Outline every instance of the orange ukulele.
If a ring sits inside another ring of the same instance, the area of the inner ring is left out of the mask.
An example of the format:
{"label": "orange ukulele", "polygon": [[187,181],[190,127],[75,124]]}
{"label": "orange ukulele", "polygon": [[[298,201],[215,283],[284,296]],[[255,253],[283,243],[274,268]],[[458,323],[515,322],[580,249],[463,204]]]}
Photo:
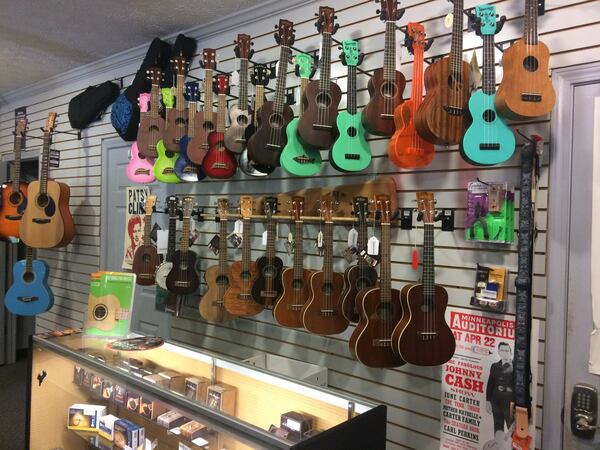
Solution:
{"label": "orange ukulele", "polygon": [[434,156],[434,145],[421,138],[415,128],[414,119],[416,112],[423,100],[423,75],[424,51],[431,45],[425,39],[425,33],[423,24],[412,22],[407,25],[407,32],[411,43],[408,48],[414,55],[412,88],[411,99],[398,106],[394,112],[396,130],[388,144],[388,154],[391,161],[396,165],[402,168],[420,168],[430,164]]}
{"label": "orange ukulele", "polygon": [[19,237],[20,222],[26,205],[26,197],[27,183],[20,183],[21,156],[21,152],[25,145],[25,135],[27,124],[27,120],[24,116],[16,121],[14,136],[14,152],[15,156],[13,168],[13,173],[12,188],[4,187],[1,192],[0,209],[0,238],[5,239],[9,237]]}

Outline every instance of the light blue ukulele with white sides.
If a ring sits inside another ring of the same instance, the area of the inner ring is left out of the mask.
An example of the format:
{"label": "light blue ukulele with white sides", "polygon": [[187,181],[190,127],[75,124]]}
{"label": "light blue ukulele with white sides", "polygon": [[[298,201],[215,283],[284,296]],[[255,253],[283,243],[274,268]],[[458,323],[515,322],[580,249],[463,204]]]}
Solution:
{"label": "light blue ukulele with white sides", "polygon": [[491,5],[477,5],[475,11],[477,20],[476,30],[483,40],[483,63],[482,88],[471,95],[468,106],[473,121],[463,137],[462,154],[464,159],[474,165],[492,165],[504,162],[512,156],[515,150],[515,138],[512,131],[497,113],[494,105],[496,92],[495,83],[494,35],[502,28],[505,18],[501,18],[499,22],[496,21],[496,7]]}
{"label": "light blue ukulele with white sides", "polygon": [[33,249],[27,246],[26,255],[26,259],[17,261],[13,267],[13,274],[14,280],[12,285],[7,292],[4,300],[6,308],[14,314],[24,316],[30,316],[40,314],[49,310],[54,305],[54,297],[50,288],[47,283],[49,269],[47,263],[41,260],[33,259]]}

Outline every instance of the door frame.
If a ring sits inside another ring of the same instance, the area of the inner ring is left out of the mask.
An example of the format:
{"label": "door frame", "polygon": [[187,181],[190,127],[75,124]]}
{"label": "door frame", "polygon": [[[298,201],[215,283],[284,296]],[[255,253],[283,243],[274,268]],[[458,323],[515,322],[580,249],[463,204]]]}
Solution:
{"label": "door frame", "polygon": [[552,71],[552,80],[558,98],[551,119],[551,129],[549,181],[550,186],[547,245],[547,280],[546,329],[553,332],[545,334],[545,367],[544,374],[542,440],[545,450],[561,450],[563,441],[563,415],[565,387],[567,335],[567,308],[568,278],[569,246],[571,211],[571,181],[572,159],[574,91],[575,87],[600,81],[600,63],[591,63]]}
{"label": "door frame", "polygon": [[[118,137],[114,137],[114,138],[102,139],[101,144],[101,165],[102,169],[101,178],[101,203],[100,240],[101,244],[103,243],[103,238],[107,236],[108,232],[108,223],[107,219],[109,215],[108,206],[108,180],[109,172],[111,169],[108,165],[108,153],[118,147],[123,147],[123,140]],[[108,250],[108,241],[106,245],[101,245],[100,257],[100,268],[106,267],[107,254]]]}

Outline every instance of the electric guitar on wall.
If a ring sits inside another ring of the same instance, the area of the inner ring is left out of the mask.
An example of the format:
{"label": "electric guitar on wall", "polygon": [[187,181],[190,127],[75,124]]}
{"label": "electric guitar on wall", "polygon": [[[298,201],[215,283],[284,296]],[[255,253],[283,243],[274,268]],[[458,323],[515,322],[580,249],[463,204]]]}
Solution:
{"label": "electric guitar on wall", "polygon": [[[280,165],[288,172],[294,175],[301,176],[314,176],[320,169],[322,161],[321,155],[319,150],[307,147],[301,141],[297,132],[299,121],[303,114],[305,102],[301,101],[299,107],[299,118],[294,118],[288,125],[286,129],[287,142],[280,156]],[[301,78],[300,97],[303,100],[306,88],[315,70],[311,56],[306,54],[299,53],[295,55],[296,73]]]}
{"label": "electric guitar on wall", "polygon": [[398,290],[391,287],[391,264],[390,251],[391,247],[390,230],[390,221],[391,211],[389,195],[376,195],[376,207],[380,214],[381,230],[380,258],[381,262],[379,286],[362,290],[357,299],[357,307],[360,317],[359,323],[350,337],[349,344],[350,349],[355,359],[370,367],[394,367],[404,364],[404,361],[395,354],[392,347],[392,333],[395,326],[400,322],[403,313]]}
{"label": "electric guitar on wall", "polygon": [[208,321],[217,322],[221,322],[233,319],[235,316],[231,315],[224,307],[224,296],[225,292],[229,286],[229,265],[227,261],[227,223],[229,204],[227,198],[220,198],[218,201],[218,209],[219,225],[218,264],[210,267],[206,270],[204,276],[208,289],[205,294],[201,297],[199,305],[199,310],[201,317]]}
{"label": "electric guitar on wall", "polygon": [[137,136],[137,141],[139,153],[146,158],[155,158],[158,156],[157,149],[158,142],[163,139],[165,124],[165,120],[159,115],[160,97],[160,83],[162,79],[162,73],[159,67],[153,66],[147,71],[148,77],[151,82],[151,104],[149,113],[141,117],[140,123]]}
{"label": "electric guitar on wall", "polygon": [[362,113],[362,118],[365,129],[371,134],[383,136],[391,136],[395,130],[393,118],[393,113],[396,107],[404,101],[402,97],[406,82],[404,75],[396,69],[396,22],[403,16],[403,10],[397,10],[397,0],[381,0],[380,19],[386,22],[384,57],[384,66],[375,70],[368,83],[368,91],[371,98]]}
{"label": "electric guitar on wall", "polygon": [[181,139],[186,133],[188,128],[188,110],[186,106],[184,95],[185,83],[185,78],[188,70],[189,64],[188,60],[181,55],[174,57],[171,61],[176,76],[175,93],[175,107],[167,111],[164,137],[163,141],[167,150],[174,152],[178,152]]}
{"label": "electric guitar on wall", "polygon": [[16,120],[14,136],[14,157],[12,187],[7,186],[1,189],[0,210],[0,238],[5,239],[9,237],[19,237],[19,232],[21,219],[27,204],[27,200],[26,196],[27,190],[27,184],[20,181],[21,165],[21,153],[25,146],[25,136],[27,125],[27,120],[24,116]]}
{"label": "electric guitar on wall", "polygon": [[156,269],[160,262],[156,246],[151,242],[152,216],[156,202],[156,195],[147,195],[144,207],[145,211],[143,244],[138,247],[135,252],[132,265],[132,270],[136,275],[136,283],[140,285],[151,285],[155,284]]}
{"label": "electric guitar on wall", "polygon": [[20,238],[27,245],[34,248],[49,248],[67,246],[75,235],[75,225],[69,207],[70,189],[68,185],[48,179],[51,140],[56,118],[56,112],[49,112],[44,129],[42,159],[40,169],[40,179],[29,184],[27,194],[27,206],[22,217],[20,225]]}
{"label": "electric guitar on wall", "polygon": [[5,307],[15,315],[30,316],[40,314],[47,311],[52,308],[54,301],[54,297],[52,291],[47,283],[49,267],[45,261],[33,259],[33,249],[30,247],[26,247],[26,259],[17,261],[13,267],[13,283],[6,293],[4,299]]}
{"label": "electric guitar on wall", "polygon": [[[147,184],[154,182],[155,178],[153,171],[153,160],[140,154],[137,141],[131,145],[131,158],[127,167],[127,176],[129,180],[136,183]],[[139,93],[138,102],[140,109],[140,117],[143,118],[148,114],[148,111],[151,94],[147,93]]]}
{"label": "electric guitar on wall", "polygon": [[331,81],[331,55],[332,35],[339,29],[339,24],[335,24],[335,12],[333,8],[320,6],[316,26],[322,37],[320,56],[320,75],[319,80],[310,82],[306,87],[302,101],[304,105],[304,112],[298,123],[298,133],[301,141],[309,147],[321,149],[329,149],[332,145],[337,131],[335,127],[338,108],[341,98],[341,90],[337,84]]}
{"label": "electric guitar on wall", "polygon": [[551,111],[555,103],[555,92],[549,76],[549,48],[538,39],[537,18],[538,1],[534,0],[525,0],[525,10],[524,33],[523,38],[516,41],[502,55],[503,78],[495,97],[495,106],[502,117],[518,120],[525,120],[545,115]]}
{"label": "electric guitar on wall", "polygon": [[455,341],[454,336],[445,320],[445,312],[448,301],[447,291],[441,286],[435,284],[434,267],[434,232],[435,206],[433,192],[417,192],[417,208],[422,217],[424,232],[423,269],[422,283],[414,283],[404,286],[401,292],[402,319],[395,327],[392,336],[392,343],[394,351],[398,357],[408,363],[423,366],[432,366],[444,364],[453,356],[455,348]]}
{"label": "electric guitar on wall", "polygon": [[347,66],[348,72],[347,103],[347,110],[339,113],[337,117],[337,127],[340,133],[329,154],[330,163],[336,170],[344,172],[355,172],[360,171],[368,167],[372,158],[370,148],[365,138],[365,131],[362,121],[362,113],[357,110],[356,77],[356,68],[364,56],[359,53],[357,41],[352,40],[343,40],[342,45],[343,53],[339,56],[343,64]]}
{"label": "electric guitar on wall", "polygon": [[[175,166],[179,154],[166,148],[164,141],[161,139],[156,146],[158,156],[154,163],[153,172],[157,180],[164,183],[179,183],[180,181],[175,172]],[[162,98],[168,116],[173,109],[174,98],[171,92],[170,88],[163,88]]]}
{"label": "electric guitar on wall", "polygon": [[302,310],[302,319],[303,325],[306,330],[315,334],[328,335],[341,333],[348,327],[349,323],[342,313],[341,308],[341,296],[344,284],[343,275],[333,271],[333,224],[332,217],[334,206],[334,201],[330,199],[321,199],[320,212],[324,219],[324,227],[323,238],[324,254],[322,270],[315,271],[310,278],[310,296]]}
{"label": "electric guitar on wall", "polygon": [[197,103],[199,95],[199,86],[197,82],[186,82],[186,94],[188,101],[188,128],[186,134],[181,138],[179,146],[180,150],[179,155],[174,167],[175,173],[181,181],[190,182],[196,182],[202,180],[206,176],[199,165],[195,164],[189,159],[188,152],[188,148],[190,141],[194,138],[195,134],[197,107]]}
{"label": "electric guitar on wall", "polygon": [[[474,8],[477,19],[476,30],[483,40],[483,61],[482,90],[475,91],[471,96],[469,102],[469,109],[473,122],[467,130],[463,138],[463,144],[461,148],[462,155],[466,161],[476,165],[490,165],[504,162],[512,156],[515,150],[515,139],[514,134],[504,121],[497,113],[495,107],[495,81],[494,36],[498,31],[496,17],[496,8],[492,5],[479,5]],[[500,24],[506,19],[502,18]]]}
{"label": "electric guitar on wall", "polygon": [[176,227],[178,216],[178,200],[176,196],[170,196],[167,201],[168,207],[168,213],[169,217],[168,222],[168,238],[167,253],[164,261],[156,268],[156,284],[163,289],[167,291],[166,279],[173,266],[173,255],[175,251],[176,235]]}

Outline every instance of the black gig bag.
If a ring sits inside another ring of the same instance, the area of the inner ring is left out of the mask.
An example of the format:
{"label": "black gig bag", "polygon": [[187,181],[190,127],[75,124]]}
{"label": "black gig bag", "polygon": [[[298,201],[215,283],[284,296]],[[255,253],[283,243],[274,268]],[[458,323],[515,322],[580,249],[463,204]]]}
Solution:
{"label": "black gig bag", "polygon": [[71,99],[68,106],[68,117],[72,128],[80,130],[87,128],[93,121],[100,120],[103,113],[109,105],[113,103],[118,96],[120,91],[119,84],[108,81],[96,86],[91,86]]}

